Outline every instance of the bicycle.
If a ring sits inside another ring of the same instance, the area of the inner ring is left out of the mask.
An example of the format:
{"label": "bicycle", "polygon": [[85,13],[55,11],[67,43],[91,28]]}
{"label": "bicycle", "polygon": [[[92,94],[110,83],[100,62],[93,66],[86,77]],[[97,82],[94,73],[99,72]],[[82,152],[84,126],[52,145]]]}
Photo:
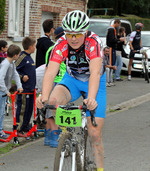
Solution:
{"label": "bicycle", "polygon": [[149,69],[148,60],[145,55],[146,51],[150,49],[149,48],[147,49],[141,49],[136,51],[142,55],[142,62],[141,60],[142,66],[142,73],[144,74],[145,82],[146,80],[148,84],[149,82]]}
{"label": "bicycle", "polygon": [[[94,171],[92,170],[96,168],[96,165],[91,155],[92,154],[91,149],[91,147],[88,135],[87,126],[87,122],[85,110],[88,108],[85,105],[75,106],[72,104],[68,104],[66,105],[57,105],[59,106],[51,105],[45,105],[43,109],[40,110],[41,115],[46,112],[46,109],[50,109],[55,110],[56,108],[56,115],[55,120],[57,125],[58,125],[62,128],[62,132],[59,139],[58,146],[56,150],[53,170],[56,171],[87,171]],[[96,127],[97,125],[95,121],[95,110],[91,112],[91,119],[92,125]]]}

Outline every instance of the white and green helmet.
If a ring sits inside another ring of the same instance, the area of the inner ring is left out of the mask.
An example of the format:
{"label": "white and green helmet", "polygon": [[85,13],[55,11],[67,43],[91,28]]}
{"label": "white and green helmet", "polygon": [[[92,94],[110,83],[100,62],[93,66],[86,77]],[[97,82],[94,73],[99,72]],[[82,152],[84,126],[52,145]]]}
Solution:
{"label": "white and green helmet", "polygon": [[89,17],[83,12],[79,10],[74,10],[76,11],[72,11],[66,14],[62,21],[62,26],[65,31],[68,30],[66,31],[80,32],[84,32],[88,29],[89,25]]}

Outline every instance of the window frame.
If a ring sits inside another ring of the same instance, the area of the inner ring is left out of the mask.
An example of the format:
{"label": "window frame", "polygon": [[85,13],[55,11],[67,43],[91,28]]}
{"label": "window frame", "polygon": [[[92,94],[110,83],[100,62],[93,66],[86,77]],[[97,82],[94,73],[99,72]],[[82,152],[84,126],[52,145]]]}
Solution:
{"label": "window frame", "polygon": [[9,0],[8,16],[8,37],[13,37],[20,36],[19,32],[20,28],[19,24],[20,26],[20,0]]}

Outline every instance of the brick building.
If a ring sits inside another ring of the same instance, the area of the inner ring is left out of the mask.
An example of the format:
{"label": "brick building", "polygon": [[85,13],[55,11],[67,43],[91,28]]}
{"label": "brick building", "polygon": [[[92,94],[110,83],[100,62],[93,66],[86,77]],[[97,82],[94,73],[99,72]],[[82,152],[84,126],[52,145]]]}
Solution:
{"label": "brick building", "polygon": [[1,33],[0,38],[6,40],[9,44],[12,43],[18,43],[22,41],[23,37],[28,36],[30,36],[36,39],[40,37],[43,33],[42,26],[41,27],[42,23],[45,19],[53,19],[54,21],[54,26],[56,27],[60,26],[61,22],[62,19],[67,12],[77,9],[82,11],[86,11],[88,0],[6,0],[6,7],[5,26],[5,30]]}

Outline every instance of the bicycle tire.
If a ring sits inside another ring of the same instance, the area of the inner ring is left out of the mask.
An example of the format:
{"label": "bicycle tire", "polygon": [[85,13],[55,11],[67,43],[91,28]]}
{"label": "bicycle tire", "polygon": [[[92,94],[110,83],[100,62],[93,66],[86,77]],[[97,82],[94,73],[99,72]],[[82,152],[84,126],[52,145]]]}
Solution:
{"label": "bicycle tire", "polygon": [[87,128],[86,126],[83,130],[83,136],[84,138],[82,143],[81,143],[83,151],[83,160],[85,160],[80,163],[82,163],[82,167],[79,169],[82,171],[92,171],[94,170],[96,165],[95,166],[93,155],[91,154],[93,154],[91,145],[90,140],[88,136],[88,133]]}
{"label": "bicycle tire", "polygon": [[149,75],[148,70],[146,66],[146,63],[144,62],[145,75],[145,82],[146,80],[149,84]]}
{"label": "bicycle tire", "polygon": [[[67,132],[69,133],[66,133],[62,134],[62,136],[60,138],[57,149],[56,150],[54,163],[54,167],[53,171],[59,171],[59,168],[61,156],[62,149],[65,150],[66,150],[64,159],[62,171],[70,171],[72,167],[72,153],[70,143],[72,137],[71,133]],[[80,168],[81,164],[80,166],[79,158],[80,158],[78,150],[76,150],[76,171],[81,171]],[[78,148],[79,147],[75,148],[78,149]]]}

